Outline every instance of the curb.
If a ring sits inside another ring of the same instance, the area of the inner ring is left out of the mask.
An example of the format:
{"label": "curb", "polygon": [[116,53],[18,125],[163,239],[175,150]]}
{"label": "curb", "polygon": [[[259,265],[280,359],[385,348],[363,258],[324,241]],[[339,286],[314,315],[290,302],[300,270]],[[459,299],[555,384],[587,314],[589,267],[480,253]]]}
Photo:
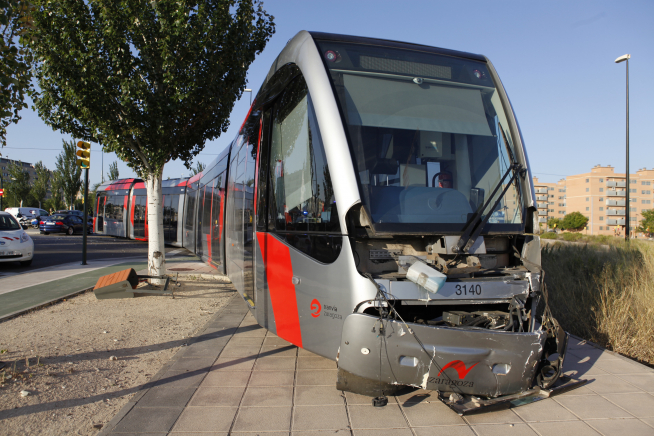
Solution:
{"label": "curb", "polygon": [[[22,309],[0,317],[0,323],[4,322],[34,310],[38,310],[77,295],[93,290],[95,286],[85,288],[56,298],[24,309]],[[167,274],[170,276],[186,279],[194,279],[199,278],[203,280],[214,281],[222,283],[230,283],[230,280],[224,274],[203,274],[181,273],[178,275]]]}
{"label": "curb", "polygon": [[38,310],[45,307],[74,296],[84,293],[88,291],[93,290],[94,287],[89,287],[70,293],[45,302],[40,303],[34,306],[16,311],[4,316],[0,317],[0,323],[19,316],[26,313],[34,310]]}

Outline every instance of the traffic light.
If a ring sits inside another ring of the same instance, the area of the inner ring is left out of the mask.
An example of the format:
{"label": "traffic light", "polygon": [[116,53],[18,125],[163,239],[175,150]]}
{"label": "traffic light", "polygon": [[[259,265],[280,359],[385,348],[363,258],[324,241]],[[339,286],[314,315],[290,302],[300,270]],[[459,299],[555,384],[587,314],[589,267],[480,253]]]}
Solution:
{"label": "traffic light", "polygon": [[78,141],[77,146],[80,149],[76,151],[76,155],[80,157],[76,162],[79,167],[83,169],[90,169],[90,151],[91,143],[84,141]]}

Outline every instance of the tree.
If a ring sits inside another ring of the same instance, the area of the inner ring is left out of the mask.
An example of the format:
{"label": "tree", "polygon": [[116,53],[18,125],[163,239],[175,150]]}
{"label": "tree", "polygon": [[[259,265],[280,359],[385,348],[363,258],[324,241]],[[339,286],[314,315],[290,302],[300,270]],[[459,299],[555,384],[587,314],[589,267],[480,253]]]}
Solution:
{"label": "tree", "polygon": [[197,163],[196,167],[192,168],[191,167],[192,175],[197,175],[198,173],[202,173],[206,167],[206,165],[201,162],[197,162]]}
{"label": "tree", "polygon": [[31,188],[29,172],[24,169],[22,162],[11,161],[7,167],[9,176],[4,185],[9,195],[10,201],[9,199],[10,204],[18,205],[23,208],[23,202],[27,201]]}
{"label": "tree", "polygon": [[108,180],[111,181],[118,180],[119,178],[119,172],[118,168],[117,163],[115,160],[113,163],[109,165],[109,171],[107,174]]}
{"label": "tree", "polygon": [[642,218],[638,227],[636,231],[645,233],[650,234],[654,233],[654,209],[650,209],[642,212]]}
{"label": "tree", "polygon": [[266,13],[259,0],[124,0],[120,2],[101,0],[83,2],[76,0],[35,0],[37,7],[34,12],[35,36],[29,44],[35,59],[34,73],[41,91],[32,98],[40,117],[53,128],[82,139],[101,144],[105,152],[113,152],[146,181],[148,204],[149,244],[149,271],[152,276],[165,273],[163,236],[162,173],[165,163],[173,159],[181,160],[189,169],[193,159],[204,147],[205,142],[227,131],[231,109],[245,88],[247,68],[264,48],[274,31],[273,17]]}
{"label": "tree", "polygon": [[45,200],[48,190],[50,186],[50,171],[43,165],[42,161],[38,161],[35,165],[36,176],[32,187],[31,194],[32,197],[39,206],[40,207]]}
{"label": "tree", "polygon": [[63,191],[63,198],[65,203],[69,209],[74,206],[75,198],[80,190],[82,185],[81,175],[82,169],[77,166],[76,147],[74,141],[68,141],[62,140],[63,144],[63,151],[56,157],[56,181],[55,186]]}
{"label": "tree", "polygon": [[31,14],[33,7],[29,2],[16,0],[0,0],[0,82],[2,89],[0,93],[0,147],[4,147],[6,143],[6,128],[12,123],[17,123],[21,118],[17,113],[28,106],[24,102],[25,94],[29,91],[31,79],[29,57],[23,45],[29,29],[33,27]]}
{"label": "tree", "polygon": [[562,220],[558,218],[553,218],[555,217],[548,219],[547,224],[548,228],[552,229],[556,229],[557,228],[562,229]]}
{"label": "tree", "polygon": [[565,215],[561,223],[561,228],[565,230],[580,230],[584,228],[588,222],[588,218],[583,215],[579,212],[572,212]]}

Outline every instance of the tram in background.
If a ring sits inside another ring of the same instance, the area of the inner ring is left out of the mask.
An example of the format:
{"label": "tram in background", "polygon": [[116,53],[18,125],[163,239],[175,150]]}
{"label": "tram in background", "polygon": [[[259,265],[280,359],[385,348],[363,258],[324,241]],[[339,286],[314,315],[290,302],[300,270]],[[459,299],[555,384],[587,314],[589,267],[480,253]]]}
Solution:
{"label": "tram in background", "polygon": [[[145,241],[148,235],[147,212],[147,196],[144,182],[139,179],[122,179],[106,182],[99,186],[97,191],[95,216],[93,222],[93,230],[95,234],[122,237]],[[165,243],[180,247],[182,246],[182,230],[178,223],[180,215],[184,208],[187,179],[171,179],[162,182],[163,198],[163,209],[164,237]]]}
{"label": "tram in background", "polygon": [[[298,346],[339,362],[338,388],[371,395],[408,385],[463,395],[493,398],[552,387],[559,377],[568,339],[543,301],[538,218],[530,171],[523,140],[506,92],[491,62],[485,56],[407,43],[302,31],[290,40],[274,62],[235,140],[205,171],[187,180],[164,181],[164,223],[167,243],[185,247],[228,275],[260,325]],[[145,195],[142,181],[129,179],[105,184],[100,188],[95,233],[147,239]]]}

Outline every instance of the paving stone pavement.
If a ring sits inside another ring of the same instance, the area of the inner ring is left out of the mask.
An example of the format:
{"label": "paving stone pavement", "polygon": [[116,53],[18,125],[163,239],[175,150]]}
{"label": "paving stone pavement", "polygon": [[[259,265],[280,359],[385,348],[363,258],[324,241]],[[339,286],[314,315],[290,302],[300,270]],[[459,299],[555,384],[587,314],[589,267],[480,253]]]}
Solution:
{"label": "paving stone pavement", "polygon": [[335,362],[298,348],[258,326],[239,296],[235,295],[227,306],[210,321],[205,330],[175,356],[119,413],[102,431],[100,435],[231,436],[303,436],[351,435],[356,436],[509,435],[654,435],[654,370],[608,351],[597,348],[578,339],[571,339],[564,367],[566,374],[591,380],[587,385],[567,393],[517,408],[465,417],[461,417],[446,406],[432,392],[419,390],[389,398],[389,404],[383,408],[372,407],[370,398],[335,390],[336,366]]}

